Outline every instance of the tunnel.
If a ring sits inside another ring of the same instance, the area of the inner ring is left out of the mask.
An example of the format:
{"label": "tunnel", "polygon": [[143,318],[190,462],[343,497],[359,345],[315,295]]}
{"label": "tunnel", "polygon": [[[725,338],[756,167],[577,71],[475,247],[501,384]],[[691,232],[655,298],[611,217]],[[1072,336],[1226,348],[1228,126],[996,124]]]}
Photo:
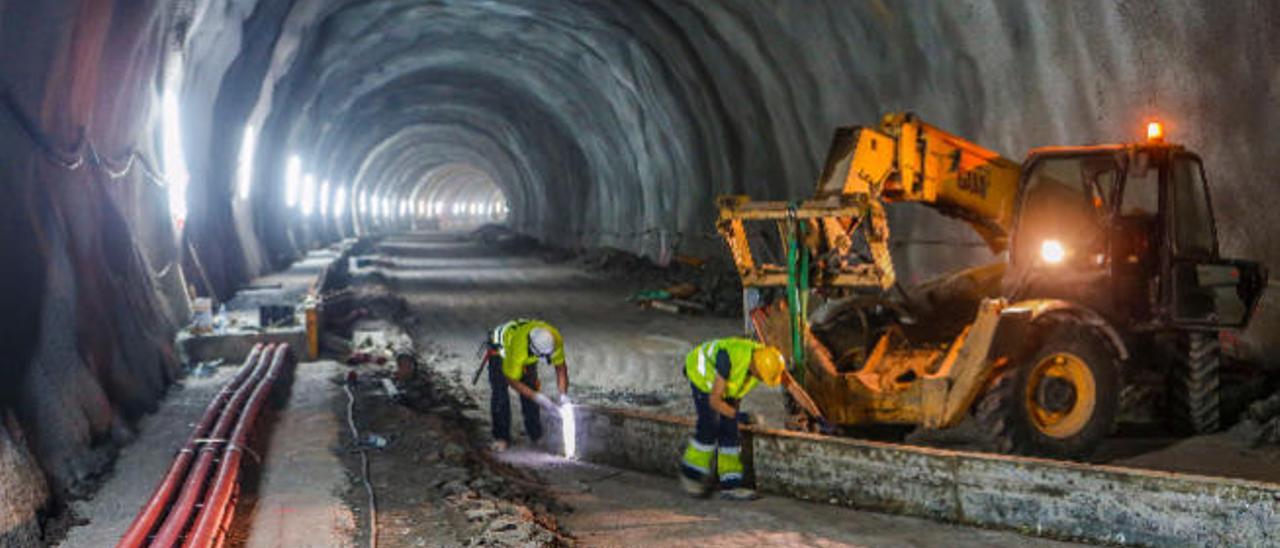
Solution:
{"label": "tunnel", "polygon": [[[353,249],[383,241],[384,263],[416,271],[393,284],[417,316],[454,318],[420,324],[478,339],[504,315],[578,316],[580,336],[564,335],[585,359],[568,361],[594,403],[605,405],[616,391],[609,371],[645,371],[644,359],[681,360],[699,336],[743,334],[740,284],[717,223],[719,195],[745,195],[754,200],[797,201],[812,197],[837,127],[877,125],[886,113],[906,112],[1016,162],[1045,147],[1140,141],[1150,120],[1202,160],[1221,256],[1280,265],[1280,239],[1266,218],[1280,202],[1269,160],[1280,155],[1280,43],[1280,6],[1270,2],[957,0],[953,1],[555,0],[48,0],[39,2],[0,0],[0,207],[4,360],[0,378],[0,545],[91,545],[118,537],[136,509],[101,537],[71,537],[80,502],[105,493],[121,467],[144,466],[126,457],[180,395],[195,366],[174,338],[194,317],[306,265],[322,250],[341,248],[339,264],[365,268]],[[651,325],[606,312],[634,295],[607,294],[649,272],[687,272],[704,262],[725,267],[713,287],[735,300],[697,310],[728,317],[630,343],[628,355],[602,349]],[[959,217],[908,204],[888,211],[898,281],[912,287],[954,269],[999,259]],[[1272,390],[1280,363],[1280,328],[1273,287],[1246,328],[1215,337]],[[450,256],[437,240],[480,230],[509,257],[489,262],[483,249]],[[638,374],[633,379],[681,394],[650,408],[690,415],[685,378]],[[596,265],[627,280],[599,287],[558,269]],[[469,339],[441,345],[455,358],[475,350]],[[1280,483],[1275,461],[1250,479]],[[162,468],[138,474],[144,491],[161,479]],[[641,544],[699,538],[632,537]],[[584,537],[608,545],[628,537]],[[787,517],[768,525],[785,532]],[[469,378],[472,359],[456,371]],[[544,392],[557,381],[544,373]]]}

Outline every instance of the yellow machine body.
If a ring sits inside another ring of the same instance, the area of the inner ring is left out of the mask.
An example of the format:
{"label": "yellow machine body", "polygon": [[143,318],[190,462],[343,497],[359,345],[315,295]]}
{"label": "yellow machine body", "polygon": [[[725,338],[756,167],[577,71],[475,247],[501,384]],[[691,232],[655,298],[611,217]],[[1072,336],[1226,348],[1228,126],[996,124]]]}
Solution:
{"label": "yellow machine body", "polygon": [[[889,289],[897,280],[889,250],[889,233],[884,204],[898,202],[917,202],[968,222],[994,253],[1006,250],[1012,226],[1021,166],[989,150],[924,123],[908,113],[886,115],[878,128],[852,127],[838,129],[813,199],[796,203],[751,201],[745,196],[720,197],[718,227],[728,246],[745,287],[786,287],[788,280],[787,266],[760,262],[752,252],[746,222],[774,222],[782,232],[787,222],[805,223],[807,229],[803,244],[819,263],[812,271],[812,286]],[[1001,314],[1010,306],[1036,306],[1034,302],[1011,304],[1002,299],[987,299],[981,303],[977,317],[948,344],[931,347],[910,346],[901,334],[891,331],[880,337],[857,372],[839,372],[831,353],[803,325],[807,368],[803,385],[830,423],[849,425],[883,423],[918,424],[934,428],[952,427],[963,418],[994,372],[1008,360],[989,356]],[[785,302],[755,312],[753,318],[759,338],[791,355],[791,325]],[[860,239],[871,261],[846,260]],[[1002,264],[973,270],[975,275],[1000,277]]]}

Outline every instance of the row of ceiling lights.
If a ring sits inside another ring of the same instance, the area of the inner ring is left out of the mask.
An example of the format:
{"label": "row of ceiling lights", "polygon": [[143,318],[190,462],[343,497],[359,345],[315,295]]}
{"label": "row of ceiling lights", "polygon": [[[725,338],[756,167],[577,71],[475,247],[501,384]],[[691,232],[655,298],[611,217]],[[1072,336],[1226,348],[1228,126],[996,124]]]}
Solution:
{"label": "row of ceiling lights", "polygon": [[[317,186],[315,177],[305,171],[300,156],[291,155],[285,165],[285,203],[290,209],[299,208],[303,216],[308,217],[318,211],[321,216],[332,214],[336,220],[345,213],[348,198],[345,185],[333,185],[326,179]],[[169,185],[170,214],[180,227],[187,215],[186,190],[189,177],[181,144],[181,131],[177,94],[171,91],[164,94],[161,100],[163,159]],[[357,212],[385,219],[397,211],[399,216],[440,217],[445,215],[483,217],[505,216],[510,210],[502,199],[479,202],[470,202],[418,201],[416,209],[409,199],[400,199],[398,211],[392,206],[396,201],[389,196],[371,198],[362,191],[356,204]],[[236,189],[241,201],[249,198],[253,180],[254,157],[257,145],[257,130],[252,124],[245,126],[238,159]]]}

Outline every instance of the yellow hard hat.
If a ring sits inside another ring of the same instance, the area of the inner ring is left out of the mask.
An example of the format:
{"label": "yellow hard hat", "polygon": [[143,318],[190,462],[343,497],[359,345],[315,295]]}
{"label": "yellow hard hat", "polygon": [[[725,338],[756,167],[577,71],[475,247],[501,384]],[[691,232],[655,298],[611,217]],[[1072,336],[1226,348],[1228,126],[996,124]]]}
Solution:
{"label": "yellow hard hat", "polygon": [[782,354],[777,348],[770,346],[764,346],[754,350],[752,357],[752,364],[764,384],[774,388],[780,384],[785,366],[785,361]]}

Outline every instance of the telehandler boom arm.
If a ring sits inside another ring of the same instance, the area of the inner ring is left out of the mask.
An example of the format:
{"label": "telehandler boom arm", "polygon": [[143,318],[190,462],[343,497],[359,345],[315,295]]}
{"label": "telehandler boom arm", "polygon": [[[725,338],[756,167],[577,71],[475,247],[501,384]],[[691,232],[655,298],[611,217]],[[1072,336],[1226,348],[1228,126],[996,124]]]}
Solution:
{"label": "telehandler boom arm", "polygon": [[[968,222],[994,252],[1005,250],[1012,222],[1020,165],[978,145],[921,122],[914,115],[901,113],[884,116],[879,128],[847,127],[837,129],[813,199],[800,202],[751,202],[743,196],[721,198],[718,228],[728,243],[745,286],[786,286],[787,268],[779,265],[756,263],[743,221],[772,221],[796,224],[795,237],[800,238],[810,254],[819,262],[813,285],[890,288],[896,279],[888,247],[889,232],[883,208],[884,202],[917,202]],[[791,229],[779,224],[784,233]]]}

